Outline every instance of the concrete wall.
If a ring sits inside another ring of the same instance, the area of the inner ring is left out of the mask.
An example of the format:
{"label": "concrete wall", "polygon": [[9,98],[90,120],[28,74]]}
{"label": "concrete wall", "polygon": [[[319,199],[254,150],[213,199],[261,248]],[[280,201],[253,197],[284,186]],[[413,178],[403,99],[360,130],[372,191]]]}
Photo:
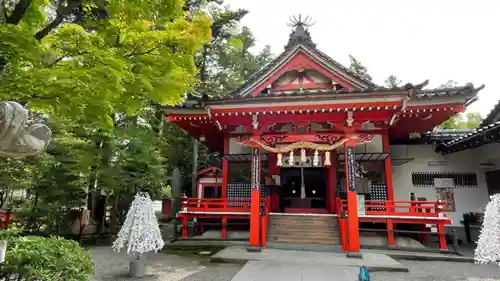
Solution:
{"label": "concrete wall", "polygon": [[[400,166],[393,166],[393,181],[395,196],[395,200],[409,200],[410,192],[414,192],[417,197],[425,197],[429,200],[437,200],[435,187],[413,187],[411,177],[412,172],[476,172],[478,180],[478,187],[472,188],[458,187],[454,189],[454,195],[456,206],[456,212],[447,212],[447,216],[451,217],[453,221],[453,226],[462,226],[461,222],[463,213],[472,212],[482,212],[488,201],[488,193],[485,178],[485,170],[480,167],[481,155],[472,150],[450,154],[445,156],[435,153],[433,145],[397,145],[391,147],[391,153],[393,158],[414,158],[414,160]],[[429,165],[429,161],[448,161],[446,165],[441,165],[437,166]]]}

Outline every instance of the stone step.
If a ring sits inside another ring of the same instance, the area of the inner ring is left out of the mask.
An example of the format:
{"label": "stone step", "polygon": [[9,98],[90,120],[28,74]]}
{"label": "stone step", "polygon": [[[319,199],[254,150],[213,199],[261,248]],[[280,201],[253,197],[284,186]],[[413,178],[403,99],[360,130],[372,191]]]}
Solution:
{"label": "stone step", "polygon": [[306,220],[288,219],[281,219],[271,218],[271,222],[293,223],[310,224],[314,223],[319,224],[327,223],[328,224],[336,224],[338,223],[336,219],[324,220],[320,220],[314,219]]}
{"label": "stone step", "polygon": [[337,218],[336,217],[332,217],[310,216],[293,216],[280,215],[276,216],[271,216],[271,219],[290,220],[297,220],[306,221],[313,220],[324,221],[337,220]]}
{"label": "stone step", "polygon": [[328,227],[330,228],[305,228],[295,227],[291,228],[277,227],[272,227],[268,228],[268,230],[269,234],[274,232],[279,233],[295,233],[293,232],[302,233],[324,233],[326,234],[331,233],[335,233],[339,232],[338,228]]}
{"label": "stone step", "polygon": [[271,215],[271,218],[274,219],[283,219],[304,220],[321,220],[325,221],[332,220],[337,220],[337,218],[336,217],[326,216],[296,216],[278,215]]}
{"label": "stone step", "polygon": [[339,228],[337,224],[309,224],[292,223],[272,222],[268,225],[272,228],[290,228],[311,229],[337,229]]}
{"label": "stone step", "polygon": [[332,217],[308,216],[271,216],[268,234],[270,241],[290,243],[307,244],[305,243],[320,244],[334,244],[338,245],[340,240],[337,219]]}
{"label": "stone step", "polygon": [[315,244],[333,244],[337,245],[340,244],[340,239],[336,238],[325,238],[305,237],[280,237],[278,238],[271,238],[270,241],[278,242],[291,243]]}
{"label": "stone step", "polygon": [[318,226],[325,225],[336,226],[339,225],[335,222],[318,222],[314,221],[314,222],[305,221],[301,222],[293,221],[270,221],[270,225],[299,225]]}
{"label": "stone step", "polygon": [[339,232],[338,228],[332,227],[311,228],[297,227],[270,227],[269,229],[269,233],[276,232],[289,232],[310,233],[332,233]]}
{"label": "stone step", "polygon": [[333,239],[338,239],[340,234],[336,233],[331,233],[327,234],[323,233],[302,233],[292,232],[290,233],[269,233],[268,237],[277,238],[303,238],[301,237],[308,238],[315,238],[322,239],[320,238]]}

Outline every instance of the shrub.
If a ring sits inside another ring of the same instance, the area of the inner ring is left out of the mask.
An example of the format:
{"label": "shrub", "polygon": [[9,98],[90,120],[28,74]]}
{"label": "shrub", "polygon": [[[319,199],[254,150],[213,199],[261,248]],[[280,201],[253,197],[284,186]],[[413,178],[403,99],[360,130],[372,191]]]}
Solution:
{"label": "shrub", "polygon": [[81,248],[77,242],[58,237],[18,236],[12,233],[8,233],[1,231],[0,237],[7,240],[7,251],[5,265],[5,271],[12,272],[25,273],[28,281],[30,277],[38,277],[40,281],[88,281],[93,274],[93,263],[90,253]]}

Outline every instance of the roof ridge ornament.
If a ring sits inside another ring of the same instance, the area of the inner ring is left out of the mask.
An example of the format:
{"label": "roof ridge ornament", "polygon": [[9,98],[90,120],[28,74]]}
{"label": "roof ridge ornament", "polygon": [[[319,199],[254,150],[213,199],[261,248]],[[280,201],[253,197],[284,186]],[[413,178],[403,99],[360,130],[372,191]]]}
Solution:
{"label": "roof ridge ornament", "polygon": [[294,16],[290,17],[290,21],[287,25],[293,27],[293,30],[290,36],[287,44],[284,49],[288,49],[293,47],[296,45],[300,44],[315,48],[316,44],[312,40],[311,36],[307,28],[315,24],[309,15],[304,18],[303,19],[301,14],[297,15],[299,16]]}

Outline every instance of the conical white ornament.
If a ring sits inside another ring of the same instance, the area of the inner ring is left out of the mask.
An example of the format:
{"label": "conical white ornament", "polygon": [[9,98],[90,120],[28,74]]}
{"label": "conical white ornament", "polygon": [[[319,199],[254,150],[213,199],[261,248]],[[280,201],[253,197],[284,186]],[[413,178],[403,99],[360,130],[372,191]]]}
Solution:
{"label": "conical white ornament", "polygon": [[488,263],[498,263],[500,260],[500,194],[496,194],[491,196],[490,195],[490,200],[485,209],[483,223],[474,256],[475,263],[485,264]]}

